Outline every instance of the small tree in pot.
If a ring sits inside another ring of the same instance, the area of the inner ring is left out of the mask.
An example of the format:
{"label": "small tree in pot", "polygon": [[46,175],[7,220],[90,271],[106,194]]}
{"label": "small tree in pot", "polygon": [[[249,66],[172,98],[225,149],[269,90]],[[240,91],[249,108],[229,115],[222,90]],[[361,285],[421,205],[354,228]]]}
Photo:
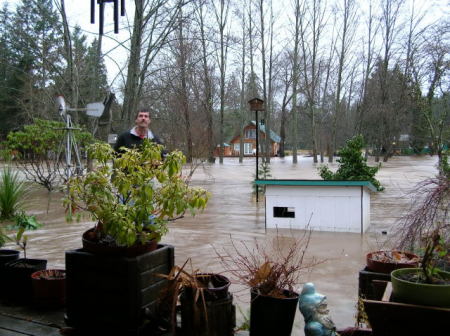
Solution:
{"label": "small tree in pot", "polygon": [[[69,194],[66,200],[66,205],[69,212],[80,210],[88,211],[97,222],[95,231],[87,235],[88,239],[97,241],[106,245],[116,245],[120,247],[130,247],[134,245],[145,245],[151,241],[159,242],[162,236],[167,233],[167,223],[177,216],[181,216],[189,209],[193,215],[197,209],[204,209],[208,199],[208,193],[203,189],[189,187],[187,182],[182,177],[181,172],[182,166],[185,162],[185,156],[179,151],[170,152],[163,161],[161,156],[162,146],[156,144],[146,140],[139,149],[125,149],[119,157],[107,143],[99,143],[92,145],[89,149],[89,155],[96,160],[99,168],[82,176],[74,177],[69,184]],[[113,165],[109,164],[113,160]]]}
{"label": "small tree in pot", "polygon": [[[79,210],[89,212],[96,222],[95,229],[83,233],[83,249],[66,252],[66,315],[68,324],[84,332],[92,332],[93,327],[97,328],[98,334],[103,334],[106,330],[115,334],[119,331],[123,334],[137,332],[143,328],[146,317],[153,317],[156,313],[157,299],[161,289],[165,287],[166,280],[155,276],[155,273],[168,274],[174,264],[174,247],[169,245],[157,244],[168,230],[167,226],[170,220],[182,216],[187,210],[194,214],[196,210],[205,208],[209,194],[203,189],[190,187],[182,175],[182,166],[186,159],[180,151],[172,151],[163,160],[161,154],[163,147],[145,140],[139,148],[126,149],[119,155],[106,143],[93,144],[89,149],[89,154],[97,163],[97,168],[84,176],[76,177],[70,180],[68,195],[65,202],[69,214]],[[103,286],[106,280],[109,286]]]}
{"label": "small tree in pot", "polygon": [[391,273],[391,277],[394,295],[399,299],[405,302],[444,307],[450,307],[450,272],[444,272],[449,270],[450,233],[450,166],[448,162],[448,156],[444,155],[439,164],[439,172],[436,177],[427,179],[417,185],[413,194],[413,204],[411,210],[404,216],[399,229],[399,246],[419,249],[422,253],[421,268],[411,269],[400,269]]}
{"label": "small tree in pot", "polygon": [[298,237],[281,237],[278,232],[270,244],[262,244],[255,240],[253,246],[249,246],[246,242],[237,242],[232,240],[232,247],[231,251],[217,252],[222,264],[231,275],[235,281],[250,288],[251,297],[250,320],[250,335],[290,335],[296,311],[299,294],[294,289],[299,283],[301,276],[320,262],[313,259],[308,261],[305,257],[311,235],[311,231],[305,231]]}

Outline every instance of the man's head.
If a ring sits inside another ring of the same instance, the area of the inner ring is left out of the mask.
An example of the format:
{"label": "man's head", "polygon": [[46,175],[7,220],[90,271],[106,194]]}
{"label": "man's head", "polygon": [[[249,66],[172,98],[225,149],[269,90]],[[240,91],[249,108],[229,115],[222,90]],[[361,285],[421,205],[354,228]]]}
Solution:
{"label": "man's head", "polygon": [[149,126],[151,121],[150,116],[150,112],[143,110],[144,111],[139,111],[136,113],[135,124],[137,127],[146,128],[148,129]]}

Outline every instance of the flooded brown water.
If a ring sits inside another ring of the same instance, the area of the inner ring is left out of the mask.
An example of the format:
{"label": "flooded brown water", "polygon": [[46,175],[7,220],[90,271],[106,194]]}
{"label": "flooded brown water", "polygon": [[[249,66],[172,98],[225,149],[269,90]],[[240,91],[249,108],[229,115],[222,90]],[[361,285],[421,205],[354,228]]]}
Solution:
{"label": "flooded brown water", "polygon": [[[383,192],[373,193],[371,203],[371,226],[365,235],[347,233],[313,232],[308,250],[308,256],[325,261],[313,269],[300,280],[304,282],[314,282],[318,292],[327,295],[331,315],[338,328],[354,326],[358,286],[358,272],[365,266],[365,254],[369,251],[390,245],[396,221],[408,207],[410,197],[408,194],[414,185],[425,178],[436,174],[436,158],[424,157],[394,157],[382,165],[377,177],[386,188]],[[251,244],[255,238],[261,242],[272,239],[276,234],[275,230],[265,230],[264,199],[257,204],[252,194],[251,181],[254,177],[255,167],[255,159],[245,159],[241,165],[236,158],[226,158],[223,164],[204,165],[197,168],[192,179],[192,184],[206,188],[212,195],[206,210],[194,217],[185,217],[170,224],[169,233],[161,241],[175,246],[176,263],[181,266],[187,258],[191,258],[193,267],[204,272],[223,272],[223,268],[216,255],[214,248],[220,251],[230,246],[230,238],[236,241],[243,240]],[[39,189],[30,195],[29,213],[36,214],[44,226],[38,230],[29,232],[28,257],[48,259],[48,267],[65,268],[64,251],[81,247],[81,234],[87,229],[93,226],[93,222],[87,221],[67,223],[61,201],[63,195],[59,193],[52,193],[50,198],[45,190]],[[271,178],[318,179],[317,168],[310,157],[302,157],[297,165],[293,165],[291,157],[273,159],[271,165]],[[231,289],[235,294],[235,303],[246,313],[250,297],[249,292],[236,285],[232,285]],[[297,311],[294,335],[303,335],[303,317]],[[243,321],[238,309],[237,317],[238,321]],[[280,234],[289,236],[291,233],[284,230]],[[15,248],[12,243],[9,247]]]}

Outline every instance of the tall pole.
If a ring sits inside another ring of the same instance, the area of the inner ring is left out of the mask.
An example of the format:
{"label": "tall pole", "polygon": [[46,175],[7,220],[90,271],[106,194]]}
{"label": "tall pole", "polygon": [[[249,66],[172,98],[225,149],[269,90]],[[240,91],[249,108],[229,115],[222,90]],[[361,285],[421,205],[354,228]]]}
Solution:
{"label": "tall pole", "polygon": [[[259,136],[259,129],[258,114],[258,110],[255,110],[256,120],[256,180],[260,179],[259,178],[259,170],[258,172],[259,164],[259,140],[258,142]],[[259,200],[259,193],[258,186],[256,183],[256,202],[260,201]]]}
{"label": "tall pole", "polygon": [[259,171],[258,173],[259,165],[259,126],[258,115],[258,111],[264,111],[264,101],[260,99],[255,97],[248,102],[250,105],[250,111],[254,110],[255,112],[256,124],[256,174],[255,178],[256,194],[256,202],[260,201],[259,200],[258,186],[256,183],[257,180],[259,180]]}

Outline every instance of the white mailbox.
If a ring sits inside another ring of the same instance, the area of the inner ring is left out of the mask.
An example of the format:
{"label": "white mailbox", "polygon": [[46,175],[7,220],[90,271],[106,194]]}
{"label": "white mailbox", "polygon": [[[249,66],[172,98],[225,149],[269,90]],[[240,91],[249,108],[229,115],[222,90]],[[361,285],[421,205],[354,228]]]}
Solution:
{"label": "white mailbox", "polygon": [[375,192],[376,188],[369,181],[335,181],[313,180],[257,180],[256,184],[265,186],[265,215],[267,228],[277,228],[310,229],[314,230],[364,233],[370,225],[370,192]]}

